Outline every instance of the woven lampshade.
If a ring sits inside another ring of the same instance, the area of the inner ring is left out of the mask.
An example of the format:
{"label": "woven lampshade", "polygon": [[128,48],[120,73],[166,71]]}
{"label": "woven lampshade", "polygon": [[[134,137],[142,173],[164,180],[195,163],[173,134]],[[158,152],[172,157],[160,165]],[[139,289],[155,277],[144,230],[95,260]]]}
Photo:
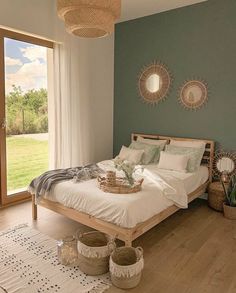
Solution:
{"label": "woven lampshade", "polygon": [[112,33],[114,30],[114,25],[116,20],[120,17],[121,5],[121,0],[57,0],[57,7],[58,15],[65,23],[66,29],[68,32],[80,37],[91,38],[97,38],[105,36]]}

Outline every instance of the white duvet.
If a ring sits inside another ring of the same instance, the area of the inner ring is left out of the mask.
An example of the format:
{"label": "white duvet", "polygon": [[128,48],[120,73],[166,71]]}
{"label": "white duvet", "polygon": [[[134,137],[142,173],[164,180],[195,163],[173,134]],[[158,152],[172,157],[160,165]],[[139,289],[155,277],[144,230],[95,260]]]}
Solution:
{"label": "white duvet", "polygon": [[[208,168],[201,166],[197,173],[183,173],[158,169],[156,165],[147,165],[142,171],[138,171],[137,177],[142,176],[144,179],[141,192],[130,194],[119,194],[105,193],[98,188],[96,179],[73,184],[73,181],[66,181],[56,184],[49,194],[45,197],[50,200],[58,202],[66,206],[88,214],[100,219],[113,223],[122,227],[129,228],[135,227],[139,223],[143,222],[174,204],[181,208],[187,208],[188,202],[188,194],[193,191],[202,184],[208,180]],[[105,170],[113,170],[113,161],[102,161],[98,165]]]}

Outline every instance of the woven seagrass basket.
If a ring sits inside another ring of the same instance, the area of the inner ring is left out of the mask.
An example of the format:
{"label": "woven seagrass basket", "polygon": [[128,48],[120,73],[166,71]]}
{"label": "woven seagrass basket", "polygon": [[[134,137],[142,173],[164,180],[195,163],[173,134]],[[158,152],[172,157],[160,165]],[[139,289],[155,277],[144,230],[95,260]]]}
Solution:
{"label": "woven seagrass basket", "polygon": [[107,273],[109,270],[109,259],[111,251],[111,247],[115,246],[114,240],[112,242],[108,235],[105,234],[98,231],[92,231],[85,233],[77,233],[77,237],[78,243],[77,241],[78,257],[78,265],[81,271],[88,275],[99,275]]}
{"label": "woven seagrass basket", "polygon": [[226,198],[224,192],[222,185],[220,182],[213,182],[215,183],[211,183],[208,189],[208,203],[210,207],[217,211],[223,212],[223,204]]}
{"label": "woven seagrass basket", "polygon": [[135,248],[131,247],[123,247],[117,248],[112,252],[110,259],[110,268],[111,280],[114,285],[119,288],[124,289],[128,289],[136,287],[139,283],[141,279],[142,271],[144,266],[143,253],[143,249],[140,247]]}

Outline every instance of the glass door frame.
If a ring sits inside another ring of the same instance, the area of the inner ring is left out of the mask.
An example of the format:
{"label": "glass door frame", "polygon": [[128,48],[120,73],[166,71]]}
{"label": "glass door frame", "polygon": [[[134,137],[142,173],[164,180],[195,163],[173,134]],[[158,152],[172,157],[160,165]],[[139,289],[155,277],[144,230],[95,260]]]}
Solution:
{"label": "glass door frame", "polygon": [[15,194],[11,196],[7,196],[7,169],[6,146],[6,124],[5,101],[6,98],[5,93],[5,64],[4,57],[5,59],[4,52],[4,39],[8,38],[20,41],[53,49],[54,43],[50,41],[21,33],[0,28],[0,205],[3,206],[9,205],[18,202],[29,199],[31,195],[26,191],[20,192]]}

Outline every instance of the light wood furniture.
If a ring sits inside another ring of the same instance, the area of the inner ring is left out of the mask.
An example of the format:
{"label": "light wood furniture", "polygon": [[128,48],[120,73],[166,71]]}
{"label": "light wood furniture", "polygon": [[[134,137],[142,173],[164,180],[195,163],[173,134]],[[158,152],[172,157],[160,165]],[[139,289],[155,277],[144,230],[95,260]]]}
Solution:
{"label": "light wood furniture", "polygon": [[226,198],[225,195],[223,187],[221,183],[222,182],[217,181],[215,182],[210,183],[208,190],[208,205],[212,208],[217,211],[223,211],[223,204]]}
{"label": "light wood furniture", "polygon": [[[131,246],[133,240],[134,240],[155,226],[174,213],[180,209],[177,206],[173,205],[164,210],[160,213],[154,216],[146,221],[141,223],[137,225],[133,228],[124,228],[116,225],[96,218],[92,216],[78,211],[74,209],[68,208],[59,203],[55,202],[42,198],[39,205],[54,211],[78,222],[90,227],[98,230],[121,240],[124,241],[126,246]],[[210,140],[205,140],[206,144],[206,149],[202,161],[202,165],[208,166],[209,170],[209,180],[196,189],[196,190],[188,195],[188,202],[192,201],[203,194],[207,190],[208,185],[212,178],[212,170],[214,150],[214,142]],[[133,133],[131,139],[136,140],[138,136],[151,139],[164,139],[170,141],[170,139],[175,139],[189,141],[198,141],[197,139],[181,138],[172,137],[155,135],[138,134]],[[37,218],[37,206],[35,201],[35,197],[33,194],[32,199],[32,216],[35,221]]]}

